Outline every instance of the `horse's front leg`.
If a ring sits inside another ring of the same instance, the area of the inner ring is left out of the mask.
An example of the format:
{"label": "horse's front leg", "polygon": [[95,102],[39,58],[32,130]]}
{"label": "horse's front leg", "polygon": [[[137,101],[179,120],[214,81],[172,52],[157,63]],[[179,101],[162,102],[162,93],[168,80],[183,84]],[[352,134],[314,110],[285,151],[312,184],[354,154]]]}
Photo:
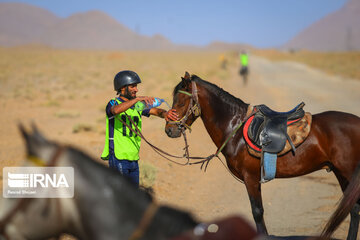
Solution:
{"label": "horse's front leg", "polygon": [[252,213],[256,224],[257,232],[263,234],[268,234],[266,226],[263,218],[264,212],[262,201],[261,190],[261,185],[259,182],[259,178],[256,178],[256,176],[248,176],[250,177],[244,179],[251,205]]}

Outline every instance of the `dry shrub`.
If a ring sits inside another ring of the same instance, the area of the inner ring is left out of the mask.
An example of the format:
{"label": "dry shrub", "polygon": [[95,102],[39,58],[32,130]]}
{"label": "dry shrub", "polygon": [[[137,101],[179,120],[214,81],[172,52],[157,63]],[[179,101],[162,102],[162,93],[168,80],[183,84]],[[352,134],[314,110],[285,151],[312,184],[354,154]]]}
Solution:
{"label": "dry shrub", "polygon": [[73,128],[72,132],[74,133],[87,132],[92,132],[96,131],[94,127],[90,124],[86,123],[77,123]]}
{"label": "dry shrub", "polygon": [[78,112],[62,111],[57,112],[55,113],[55,117],[60,118],[76,118],[80,116],[80,113]]}
{"label": "dry shrub", "polygon": [[155,182],[157,173],[157,171],[156,167],[149,163],[145,161],[140,160],[139,162],[140,174],[140,185],[146,188],[149,188],[153,186]]}

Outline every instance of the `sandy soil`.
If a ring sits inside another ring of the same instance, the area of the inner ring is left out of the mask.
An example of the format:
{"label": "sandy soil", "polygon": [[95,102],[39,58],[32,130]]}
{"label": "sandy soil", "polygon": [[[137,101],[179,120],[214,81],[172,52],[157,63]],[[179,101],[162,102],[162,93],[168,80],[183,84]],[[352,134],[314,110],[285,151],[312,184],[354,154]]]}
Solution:
{"label": "sandy soil", "polygon": [[[252,56],[250,62],[250,76],[248,85],[244,86],[237,72],[237,67],[233,66],[229,68],[231,78],[214,80],[216,84],[247,103],[256,104],[265,103],[276,111],[287,111],[303,100],[306,104],[305,109],[313,113],[329,110],[339,110],[353,113],[360,116],[360,109],[356,107],[360,101],[360,81],[330,76],[302,65],[290,62],[273,63],[258,57]],[[253,224],[249,201],[244,185],[233,178],[219,161],[213,160],[210,164],[206,173],[200,171],[199,166],[180,166],[163,159],[152,151],[144,142],[141,152],[141,159],[150,162],[158,169],[157,178],[154,188],[156,197],[159,202],[191,211],[200,221],[209,221],[232,214],[241,214]],[[341,191],[333,174],[325,171],[320,171],[306,176],[289,179],[274,180],[262,186],[265,212],[265,219],[269,233],[275,235],[310,235],[319,233],[329,217],[341,195]],[[3,114],[0,119],[0,152],[1,166],[19,165],[26,154],[16,124],[20,121],[30,122],[34,121],[48,138],[61,142],[71,143],[95,157],[99,157],[103,147],[103,131],[82,132],[78,134],[72,134],[73,119],[53,117],[57,110],[44,107],[35,100],[19,104],[12,99],[1,98],[0,103]],[[170,152],[180,154],[183,143],[183,139],[169,139],[164,132],[164,121],[155,117],[144,120],[143,134],[154,144]],[[62,108],[76,112],[81,111],[78,121],[99,118],[99,106],[103,106],[109,98],[109,91],[100,91],[88,98],[77,100],[76,105],[69,99],[62,101]],[[205,130],[201,120],[194,123],[192,133],[188,135],[191,154],[197,156],[207,156],[215,152],[216,148]],[[345,240],[348,226],[348,218],[340,227],[335,236]]]}

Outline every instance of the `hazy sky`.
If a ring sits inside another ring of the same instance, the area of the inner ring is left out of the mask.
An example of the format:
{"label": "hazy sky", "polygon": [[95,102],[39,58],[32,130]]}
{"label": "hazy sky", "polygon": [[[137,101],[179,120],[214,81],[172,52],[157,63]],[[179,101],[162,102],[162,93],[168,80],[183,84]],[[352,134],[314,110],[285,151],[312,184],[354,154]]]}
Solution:
{"label": "hazy sky", "polygon": [[[140,34],[149,36],[160,34],[177,44],[188,44],[205,45],[216,40],[228,42],[248,43],[258,47],[276,47],[285,43],[306,27],[325,16],[341,8],[347,0],[216,0],[109,0],[16,0],[15,2],[24,2],[47,9],[60,17],[67,17],[75,13],[93,10],[101,10],[116,19],[121,23]],[[13,2],[8,0],[6,1],[0,0],[0,2]]]}

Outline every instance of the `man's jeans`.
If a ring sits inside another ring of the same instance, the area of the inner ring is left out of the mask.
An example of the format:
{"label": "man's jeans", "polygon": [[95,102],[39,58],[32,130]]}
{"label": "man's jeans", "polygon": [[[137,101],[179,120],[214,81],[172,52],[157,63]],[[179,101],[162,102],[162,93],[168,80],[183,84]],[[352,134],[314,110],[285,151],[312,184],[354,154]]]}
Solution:
{"label": "man's jeans", "polygon": [[110,154],[109,159],[109,167],[114,169],[118,171],[124,176],[128,178],[138,187],[139,187],[139,170],[138,161],[119,160],[113,155],[115,154]]}

